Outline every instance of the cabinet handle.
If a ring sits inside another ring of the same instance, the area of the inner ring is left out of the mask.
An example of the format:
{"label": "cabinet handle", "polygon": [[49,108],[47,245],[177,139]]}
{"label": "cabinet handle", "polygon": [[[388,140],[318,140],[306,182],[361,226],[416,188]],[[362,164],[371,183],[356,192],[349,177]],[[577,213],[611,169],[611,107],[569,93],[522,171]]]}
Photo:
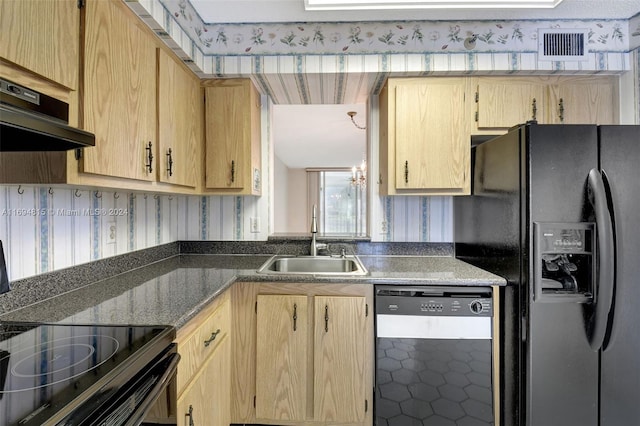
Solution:
{"label": "cabinet handle", "polygon": [[172,154],[172,150],[173,149],[169,148],[167,154],[166,154],[168,158],[168,166],[167,171],[169,176],[172,176],[172,167],[173,163]]}
{"label": "cabinet handle", "polygon": [[293,319],[293,331],[295,332],[297,329],[297,304],[294,304]]}
{"label": "cabinet handle", "polygon": [[216,330],[216,331],[212,333],[209,339],[204,341],[204,346],[207,347],[214,341],[221,330],[219,329]]}
{"label": "cabinet handle", "polygon": [[188,413],[184,414],[186,415],[184,416],[189,418],[188,426],[195,426],[195,425],[193,421],[193,408],[190,404]]}
{"label": "cabinet handle", "polygon": [[535,98],[533,98],[532,105],[532,120],[535,121],[537,120],[536,115],[537,117],[537,102]]}
{"label": "cabinet handle", "polygon": [[405,184],[408,184],[409,169],[408,168],[408,161],[405,161],[405,169],[404,174]]}
{"label": "cabinet handle", "polygon": [[152,144],[149,140],[148,145],[145,149],[147,152],[147,162],[144,167],[146,167],[148,172],[150,173],[153,171],[152,166],[153,159],[152,148]]}
{"label": "cabinet handle", "polygon": [[325,305],[325,318],[324,316],[325,324],[325,332],[328,332],[328,326],[329,318],[328,309],[328,305]]}
{"label": "cabinet handle", "polygon": [[563,98],[560,98],[559,103],[559,116],[560,122],[564,122],[564,105]]}
{"label": "cabinet handle", "polygon": [[231,165],[231,182],[234,183],[235,181],[235,162],[236,161],[232,160]]}

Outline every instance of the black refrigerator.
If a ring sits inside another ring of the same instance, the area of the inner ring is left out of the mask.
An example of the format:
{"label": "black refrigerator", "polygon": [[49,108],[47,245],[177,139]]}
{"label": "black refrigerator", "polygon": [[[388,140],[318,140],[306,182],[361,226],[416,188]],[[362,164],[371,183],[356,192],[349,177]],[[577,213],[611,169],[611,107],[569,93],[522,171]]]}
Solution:
{"label": "black refrigerator", "polygon": [[640,425],[640,126],[544,125],[530,123],[513,128],[508,133],[472,147],[472,196],[454,198],[454,236],[456,257],[507,278],[508,284],[501,292],[501,341],[500,361],[501,423],[505,425],[544,426],[621,426]]}

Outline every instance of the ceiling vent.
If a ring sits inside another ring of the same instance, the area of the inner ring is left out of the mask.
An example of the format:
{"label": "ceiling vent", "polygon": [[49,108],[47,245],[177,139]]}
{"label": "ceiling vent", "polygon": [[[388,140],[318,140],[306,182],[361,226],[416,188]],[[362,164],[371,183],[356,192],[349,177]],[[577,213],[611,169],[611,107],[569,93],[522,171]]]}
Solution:
{"label": "ceiling vent", "polygon": [[538,56],[539,60],[556,61],[584,61],[588,60],[587,55],[588,51],[587,47],[588,35],[588,29],[538,29]]}

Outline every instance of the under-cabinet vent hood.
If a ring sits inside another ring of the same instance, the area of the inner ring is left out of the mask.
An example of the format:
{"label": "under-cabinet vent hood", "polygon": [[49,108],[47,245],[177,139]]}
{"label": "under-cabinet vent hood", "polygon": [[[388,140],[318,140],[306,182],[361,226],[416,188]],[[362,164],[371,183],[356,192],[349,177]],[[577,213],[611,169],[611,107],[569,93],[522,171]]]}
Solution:
{"label": "under-cabinet vent hood", "polygon": [[588,33],[589,29],[539,29],[538,34],[538,56],[540,60],[555,61],[584,61],[588,60],[587,55],[588,51],[587,47]]}
{"label": "under-cabinet vent hood", "polygon": [[95,136],[88,132],[68,126],[68,117],[69,105],[59,100],[0,78],[0,151],[63,151],[95,145]]}

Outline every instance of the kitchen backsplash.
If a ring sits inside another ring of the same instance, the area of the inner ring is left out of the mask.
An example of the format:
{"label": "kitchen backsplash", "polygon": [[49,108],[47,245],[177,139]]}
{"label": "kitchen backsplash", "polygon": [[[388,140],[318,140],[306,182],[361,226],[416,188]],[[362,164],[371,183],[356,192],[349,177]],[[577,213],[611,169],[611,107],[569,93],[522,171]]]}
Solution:
{"label": "kitchen backsplash", "polygon": [[[265,240],[267,235],[266,225],[262,233],[249,233],[249,217],[258,214],[259,197],[165,195],[89,190],[70,187],[58,187],[16,186],[0,186],[0,237],[5,247],[9,277],[11,281],[112,256],[180,240],[219,240],[224,241]],[[380,197],[385,220],[384,229],[374,230],[374,239],[381,241],[451,242],[451,197]]]}

